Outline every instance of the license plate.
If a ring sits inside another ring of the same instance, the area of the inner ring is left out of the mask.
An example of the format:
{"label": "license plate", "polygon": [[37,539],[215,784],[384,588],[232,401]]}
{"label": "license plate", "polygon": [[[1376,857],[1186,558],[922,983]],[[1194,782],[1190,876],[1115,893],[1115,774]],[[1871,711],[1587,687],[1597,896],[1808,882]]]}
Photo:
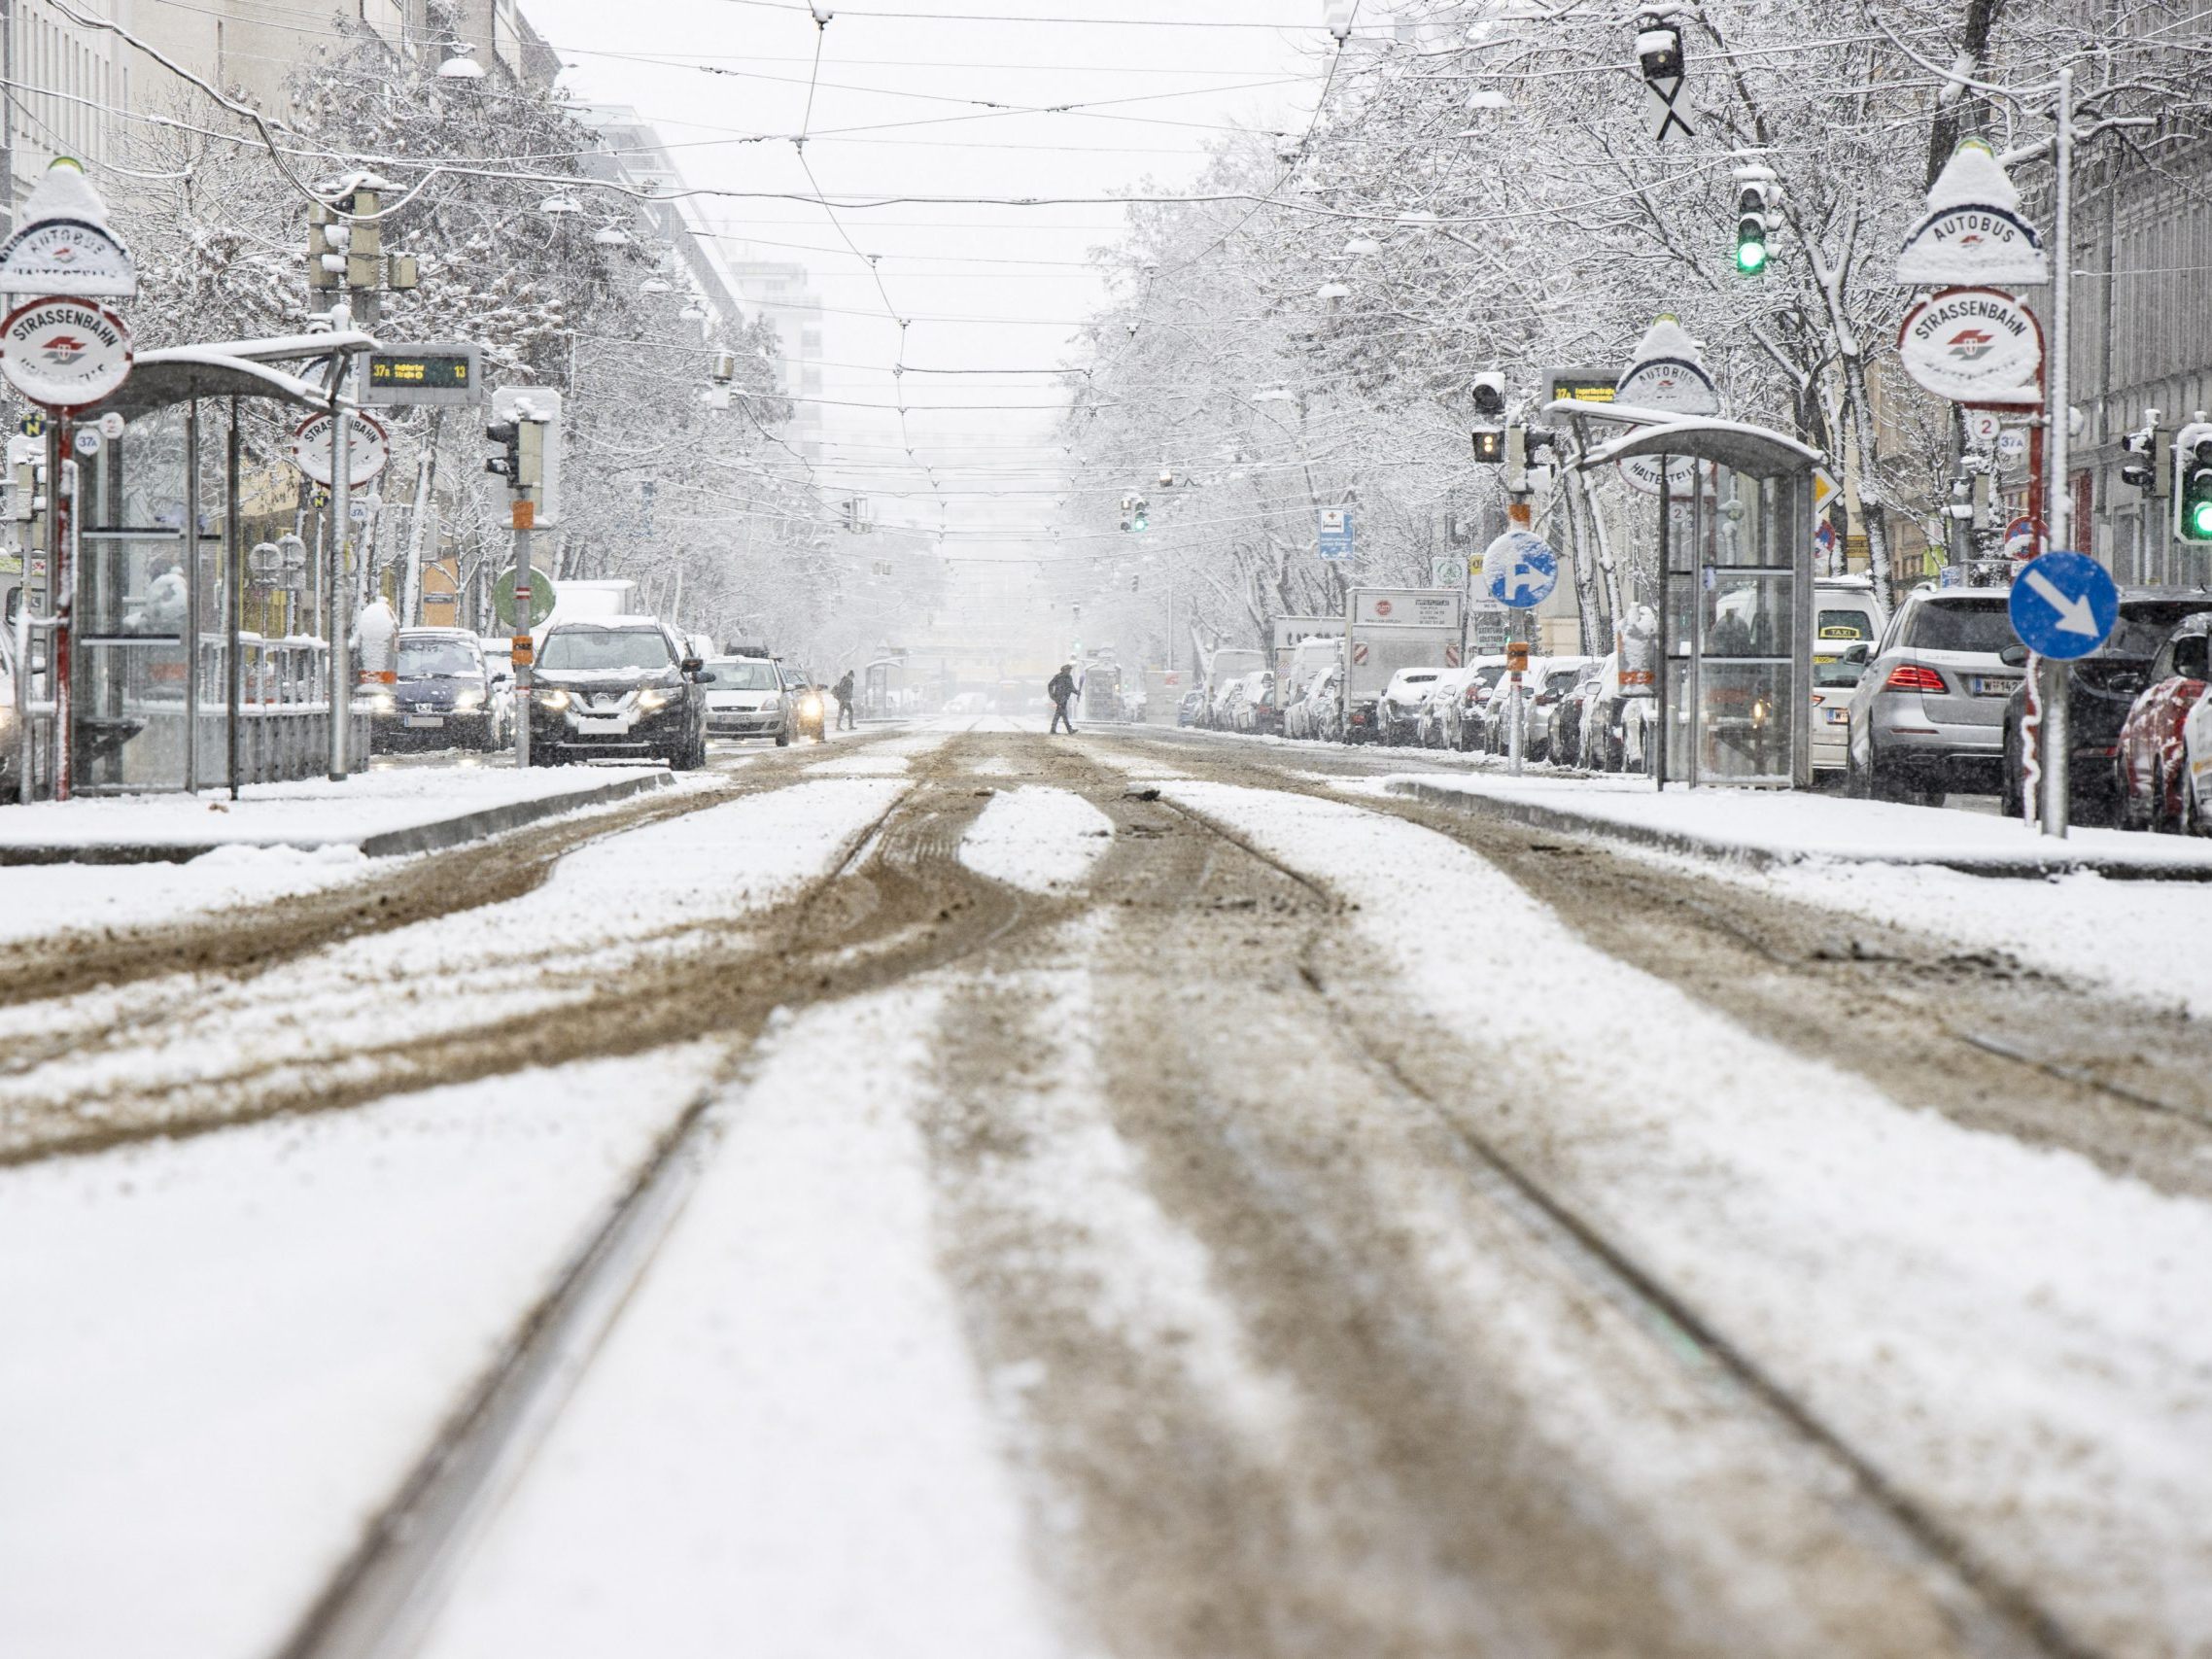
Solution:
{"label": "license plate", "polygon": [[1839,724],[1848,724],[1849,716],[1849,709],[1824,709],[1823,712],[1826,722],[1832,725]]}
{"label": "license plate", "polygon": [[627,730],[627,722],[620,716],[598,717],[586,715],[578,717],[577,726],[580,733],[607,733],[618,734]]}
{"label": "license plate", "polygon": [[1973,695],[1983,697],[2008,697],[2022,684],[2019,677],[1976,675],[1970,677],[1970,689]]}
{"label": "license plate", "polygon": [[405,715],[402,720],[405,728],[428,729],[442,728],[445,722],[444,717],[435,715]]}

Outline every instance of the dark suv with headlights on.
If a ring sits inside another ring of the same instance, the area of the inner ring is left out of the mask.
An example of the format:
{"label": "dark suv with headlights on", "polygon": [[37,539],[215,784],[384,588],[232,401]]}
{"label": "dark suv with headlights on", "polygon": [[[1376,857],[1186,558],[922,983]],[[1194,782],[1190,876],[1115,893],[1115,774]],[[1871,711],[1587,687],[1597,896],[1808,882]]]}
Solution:
{"label": "dark suv with headlights on", "polygon": [[484,752],[501,746],[501,727],[492,670],[474,634],[458,628],[413,628],[397,633],[395,682],[371,697],[371,749],[467,746]]}
{"label": "dark suv with headlights on", "polygon": [[705,763],[708,687],[715,678],[670,629],[650,616],[614,616],[558,623],[548,630],[536,652],[536,683],[530,697],[531,761],[536,766],[603,758],[661,761],[682,771]]}

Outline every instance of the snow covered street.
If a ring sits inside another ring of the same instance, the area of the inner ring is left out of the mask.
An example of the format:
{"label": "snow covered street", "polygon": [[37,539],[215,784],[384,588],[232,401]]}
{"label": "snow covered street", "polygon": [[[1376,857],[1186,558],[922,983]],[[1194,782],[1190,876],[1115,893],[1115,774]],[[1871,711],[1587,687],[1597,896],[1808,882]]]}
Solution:
{"label": "snow covered street", "polygon": [[[1369,793],[1358,767],[1126,728],[1070,743],[1000,722],[881,734],[767,758],[551,848],[522,832],[470,857],[543,862],[527,886],[457,890],[447,911],[190,971],[123,955],[115,981],[12,1005],[5,1029],[1,1407],[31,1429],[0,1459],[1,1620],[11,1653],[242,1659],[260,1654],[776,1654],[2196,1653],[2212,1642],[2212,1128],[2199,1026],[2119,977],[1975,969],[1964,906],[1920,938],[1890,904],[1814,872],[1724,873]],[[2047,1050],[2096,1020],[2162,1021],[2170,1053],[2142,1098],[1978,1044],[2016,998]],[[1909,978],[1926,963],[1950,1000],[1911,1053],[1840,1041],[1820,999],[1883,1020],[1869,965]],[[240,890],[219,918],[297,902]],[[1608,892],[1673,896],[1630,920]]]}

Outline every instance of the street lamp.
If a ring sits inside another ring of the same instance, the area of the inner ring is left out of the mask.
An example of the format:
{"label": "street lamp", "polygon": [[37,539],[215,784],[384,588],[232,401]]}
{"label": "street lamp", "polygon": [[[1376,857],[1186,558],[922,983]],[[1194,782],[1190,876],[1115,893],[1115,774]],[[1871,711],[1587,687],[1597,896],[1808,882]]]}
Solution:
{"label": "street lamp", "polygon": [[451,54],[443,59],[436,70],[437,77],[442,80],[457,82],[471,82],[481,80],[486,72],[470,55],[470,48],[464,43],[450,41],[447,45]]}
{"label": "street lamp", "polygon": [[1377,256],[1382,250],[1380,242],[1372,236],[1362,233],[1349,238],[1342,249],[1344,255],[1363,258]]}
{"label": "street lamp", "polygon": [[608,225],[603,226],[595,232],[592,239],[595,245],[605,247],[625,247],[631,245],[632,237],[618,225]]}
{"label": "street lamp", "polygon": [[580,214],[583,210],[581,204],[571,196],[560,192],[540,200],[537,211],[550,216],[568,216]]}

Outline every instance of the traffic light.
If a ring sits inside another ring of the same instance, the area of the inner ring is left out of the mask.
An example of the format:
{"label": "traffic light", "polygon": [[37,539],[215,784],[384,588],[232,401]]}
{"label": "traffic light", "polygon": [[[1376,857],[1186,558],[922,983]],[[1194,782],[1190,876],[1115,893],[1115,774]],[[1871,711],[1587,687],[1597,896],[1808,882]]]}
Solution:
{"label": "traffic light", "polygon": [[1763,273],[1771,260],[1770,242],[1775,220],[1773,175],[1764,167],[1744,167],[1737,169],[1737,220],[1734,260],[1738,274],[1754,277]]}
{"label": "traffic light", "polygon": [[1135,523],[1137,500],[1133,495],[1126,495],[1122,499],[1120,528],[1124,533],[1131,532],[1136,528]]}
{"label": "traffic light", "polygon": [[2160,410],[2148,410],[2149,422],[2144,429],[2123,435],[2121,445],[2125,458],[2119,471],[2121,480],[2152,498],[2164,499],[2171,495],[2174,475],[2174,452],[2159,426]]}
{"label": "traffic light", "polygon": [[1636,48],[1641,71],[1647,82],[1678,81],[1684,73],[1684,59],[1679,30],[1669,20],[1648,12],[1639,18]]}
{"label": "traffic light", "polygon": [[1476,464],[1501,465],[1506,460],[1505,432],[1503,428],[1495,426],[1482,426],[1474,429],[1471,433],[1472,456]]}
{"label": "traffic light", "polygon": [[1472,385],[1471,399],[1477,419],[1486,424],[1495,424],[1503,421],[1505,413],[1505,384],[1503,374],[1496,370],[1475,374]]}
{"label": "traffic light", "polygon": [[2174,536],[2182,541],[2212,542],[2212,425],[2193,423],[2178,432],[2173,449]]}
{"label": "traffic light", "polygon": [[1136,532],[1146,532],[1149,528],[1149,503],[1144,498],[1139,497],[1135,500],[1132,517],[1132,529]]}
{"label": "traffic light", "polygon": [[523,469],[521,449],[523,422],[510,420],[488,424],[484,432],[488,441],[501,447],[502,453],[487,458],[484,468],[488,473],[504,477],[510,489],[520,489]]}

